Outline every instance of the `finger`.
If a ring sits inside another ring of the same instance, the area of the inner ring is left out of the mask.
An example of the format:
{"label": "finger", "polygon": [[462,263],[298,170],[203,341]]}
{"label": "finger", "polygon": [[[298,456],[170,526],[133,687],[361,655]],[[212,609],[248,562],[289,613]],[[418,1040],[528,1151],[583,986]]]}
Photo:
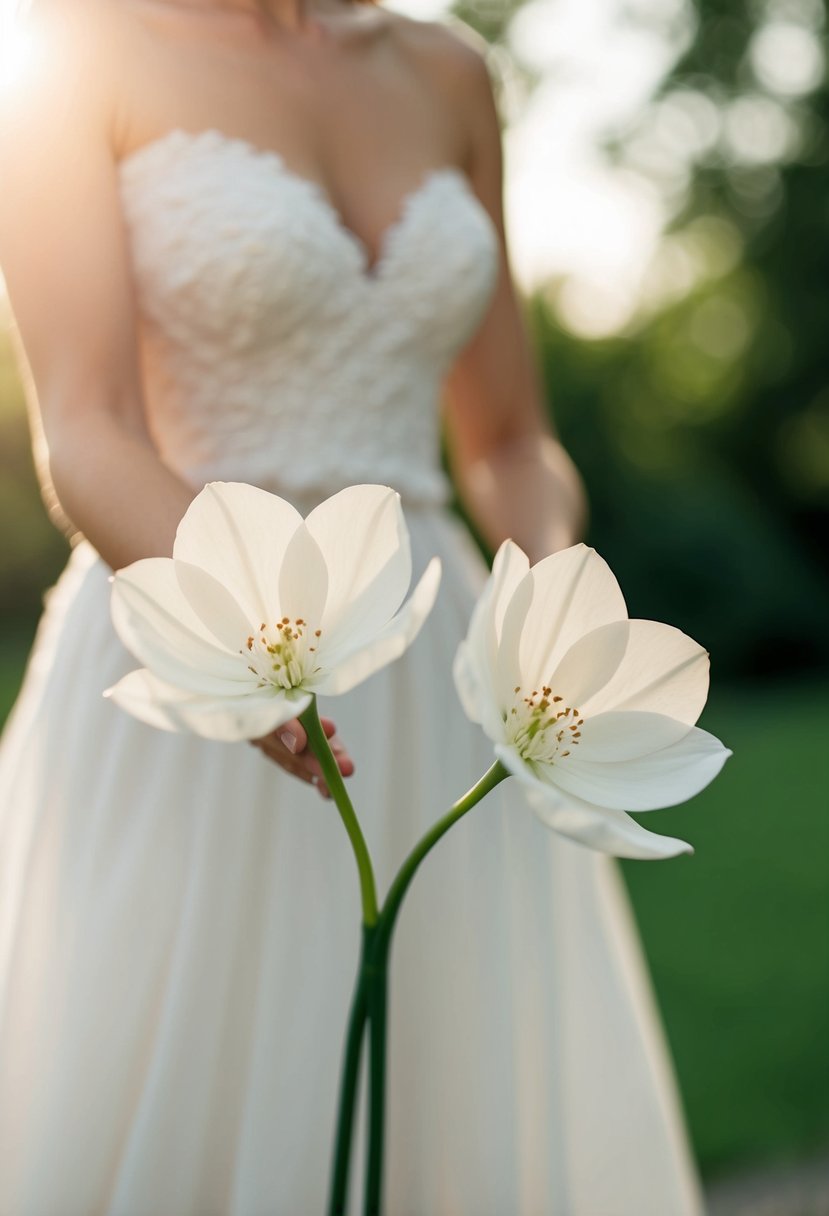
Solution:
{"label": "finger", "polygon": [[[351,758],[345,751],[343,745],[340,745],[338,749],[333,749],[341,775],[345,777],[353,775],[355,770],[355,766]],[[302,759],[309,767],[311,771],[320,775],[322,772],[319,762],[310,751],[303,754]]]}
{"label": "finger", "polygon": [[335,723],[330,718],[321,718],[322,725],[332,751],[337,759],[340,770],[343,776],[351,776],[355,770],[354,762],[348,754],[342,740],[337,736]]}
{"label": "finger", "polygon": [[298,719],[294,718],[277,729],[276,733],[283,746],[293,755],[301,754],[307,746],[307,734]]}
{"label": "finger", "polygon": [[321,766],[318,760],[310,753],[301,757],[300,764],[304,772],[308,774],[310,778],[316,781],[322,780],[323,775]]}
{"label": "finger", "polygon": [[297,774],[304,769],[302,758],[296,757],[286,749],[275,732],[256,740],[251,740],[252,744],[265,754],[268,758],[278,763],[288,771]]}
{"label": "finger", "polygon": [[[295,754],[304,751],[307,744],[307,735],[302,725],[298,719],[294,719],[279,728],[279,735],[286,747]],[[336,734],[336,725],[331,719],[321,718],[321,723],[326,736],[329,740]]]}
{"label": "finger", "polygon": [[328,788],[324,781],[322,766],[317,758],[311,752],[307,752],[297,759],[298,766],[305,775],[315,784]]}
{"label": "finger", "polygon": [[[307,735],[298,720],[293,720],[275,731],[251,742],[267,755],[269,759],[277,763],[292,775],[301,776],[304,781],[322,778],[322,768],[316,757],[307,748]],[[332,735],[330,740],[341,774],[345,777],[351,776],[355,770],[354,763],[345,751],[343,744]],[[297,746],[297,751],[292,750],[293,745]]]}

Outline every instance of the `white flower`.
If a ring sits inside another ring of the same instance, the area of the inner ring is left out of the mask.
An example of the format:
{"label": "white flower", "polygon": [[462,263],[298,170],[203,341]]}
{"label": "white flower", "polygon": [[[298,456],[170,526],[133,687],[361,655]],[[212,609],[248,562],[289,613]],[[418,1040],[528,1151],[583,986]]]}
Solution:
{"label": "white flower", "polygon": [[440,578],[440,563],[434,558],[404,607],[400,608],[412,577],[409,538],[398,494],[387,486],[351,486],[318,505],[305,519],[283,499],[244,483],[209,483],[193,501],[178,528],[172,558],[144,559],[114,574],[111,612],[117,634],[145,667],[126,676],[106,694],[142,721],[169,730],[188,730],[210,738],[230,741],[260,737],[304,711],[314,694],[342,694],[402,654],[413,641],[434,602]]}
{"label": "white flower", "polygon": [[548,557],[530,569],[526,555],[511,540],[502,544],[454,665],[455,682],[467,716],[484,727],[503,766],[529,789],[532,806],[549,826],[587,846],[619,856],[649,858],[694,851],[684,841],[652,834],[626,814],[673,805],[692,797],[715,777],[730,753],[716,738],[694,726],[707,698],[708,656],[704,649],[680,631],[659,622],[630,619],[616,578],[595,551],[581,544]]}

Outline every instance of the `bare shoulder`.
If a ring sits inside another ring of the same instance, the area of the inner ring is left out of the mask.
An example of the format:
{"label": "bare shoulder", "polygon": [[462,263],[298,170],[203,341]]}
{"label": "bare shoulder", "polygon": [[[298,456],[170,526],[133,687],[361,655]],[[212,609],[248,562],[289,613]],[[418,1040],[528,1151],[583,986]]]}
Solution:
{"label": "bare shoulder", "polygon": [[473,152],[483,142],[496,140],[500,137],[493,82],[487,52],[487,42],[475,31],[457,18],[451,21],[423,21],[389,13],[391,31],[401,54],[409,61],[430,91],[439,95],[455,118],[462,123]]}
{"label": "bare shoulder", "polygon": [[389,27],[401,52],[432,76],[435,82],[457,90],[480,88],[489,78],[486,56],[486,42],[470,27],[456,19],[451,22],[418,20],[398,13],[387,12]]}
{"label": "bare shoulder", "polygon": [[20,42],[19,64],[3,86],[3,103],[0,109],[0,139],[6,145],[49,134],[57,138],[69,135],[77,122],[99,121],[106,127],[114,111],[117,85],[129,35],[121,6],[104,0],[38,0],[18,28],[16,39]]}
{"label": "bare shoulder", "polygon": [[412,53],[426,56],[438,67],[443,66],[448,69],[470,67],[483,60],[486,47],[485,41],[470,27],[458,19],[446,20],[422,20],[385,9],[385,15],[395,35]]}

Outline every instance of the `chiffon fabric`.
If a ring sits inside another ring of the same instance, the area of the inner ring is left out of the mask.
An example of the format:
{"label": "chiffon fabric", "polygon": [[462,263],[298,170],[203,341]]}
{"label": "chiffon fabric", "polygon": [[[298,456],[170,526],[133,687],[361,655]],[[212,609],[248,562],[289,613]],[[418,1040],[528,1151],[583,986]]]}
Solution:
{"label": "chiffon fabric", "polygon": [[[0,1216],[317,1216],[325,1211],[342,1042],[359,946],[359,896],[354,864],[335,808],[244,744],[221,744],[144,727],[101,693],[135,665],[111,630],[107,566],[82,541],[49,599],[21,694],[0,746]],[[486,571],[468,535],[447,509],[449,491],[439,460],[438,405],[444,375],[483,317],[497,274],[497,236],[461,171],[439,165],[412,187],[375,263],[320,188],[290,170],[279,155],[214,131],[172,131],[121,162],[120,184],[137,290],[149,422],[162,459],[196,486],[211,480],[245,480],[285,495],[304,512],[343,484],[380,481],[401,491],[418,574],[435,553],[445,570],[437,607],[409,653],[343,698],[323,703],[357,763],[350,787],[375,860],[381,893],[415,840],[492,762],[488,741],[465,718],[452,688],[451,664]],[[390,987],[386,1216],[697,1216],[701,1206],[668,1058],[616,863],[554,835],[531,812],[517,783],[508,781],[456,827],[425,864],[404,905],[396,937]],[[363,1166],[358,1142],[353,1183],[356,1198]]]}

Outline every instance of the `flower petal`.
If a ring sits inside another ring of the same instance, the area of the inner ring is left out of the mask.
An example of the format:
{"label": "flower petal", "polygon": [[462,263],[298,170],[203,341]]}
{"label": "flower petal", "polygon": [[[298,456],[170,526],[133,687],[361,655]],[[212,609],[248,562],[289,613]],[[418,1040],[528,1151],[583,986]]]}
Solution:
{"label": "flower petal", "polygon": [[482,726],[485,732],[493,742],[503,742],[506,737],[503,718],[498,710],[490,689],[483,684],[480,665],[474,662],[469,641],[464,641],[459,644],[453,665],[453,678],[464,712],[471,721]]}
{"label": "flower petal", "polygon": [[321,695],[338,695],[346,692],[369,677],[376,671],[400,657],[411,644],[419,632],[434,603],[440,583],[441,567],[439,558],[433,558],[407,601],[389,624],[367,645],[356,651],[344,652],[331,659],[322,645],[320,649],[320,662],[324,673],[313,689]]}
{"label": "flower petal", "polygon": [[659,622],[633,619],[629,623],[629,638],[625,655],[611,680],[588,703],[580,704],[580,708],[587,714],[608,710],[632,710],[659,713],[692,725],[696,722],[706,701],[709,683],[709,656],[702,646],[676,628]]}
{"label": "flower petal", "polygon": [[[281,614],[293,620],[300,617],[313,625],[321,621],[328,588],[328,573],[324,557],[318,545],[303,522],[296,530],[287,547],[279,576],[279,602]],[[270,624],[277,623],[271,619]]]}
{"label": "flower petal", "polygon": [[453,665],[453,677],[457,692],[466,716],[475,724],[481,724],[484,717],[487,695],[482,683],[480,665],[476,665],[472,658],[470,643],[465,639],[459,644]]}
{"label": "flower petal", "polygon": [[518,660],[517,647],[520,639],[515,630],[506,626],[508,611],[510,622],[522,619],[531,599],[531,586],[527,580],[529,561],[526,554],[513,542],[509,540],[503,543],[496,554],[489,582],[489,594],[482,597],[474,613],[469,633],[476,662],[487,671],[487,682],[494,709],[505,710],[512,701],[512,690],[517,682]]}
{"label": "flower petal", "polygon": [[606,686],[616,671],[626,652],[629,634],[629,621],[619,620],[593,630],[576,641],[564,655],[550,677],[550,684],[554,693],[563,696],[565,703],[573,707],[581,707],[599,690]]}
{"label": "flower petal", "polygon": [[597,806],[559,790],[536,776],[528,765],[509,747],[496,747],[495,751],[502,763],[525,787],[529,804],[543,822],[558,833],[586,847],[618,857],[641,859],[660,859],[693,852],[693,848],[682,840],[653,833],[644,828],[622,811]]}
{"label": "flower petal", "polygon": [[561,834],[589,848],[618,857],[645,860],[657,860],[694,852],[691,845],[680,839],[651,832],[643,827],[623,811],[597,807],[577,799],[559,803],[538,789],[529,793],[528,797],[534,811],[545,824]]}
{"label": "flower petal", "polygon": [[358,636],[361,643],[370,640],[394,615],[407,592],[411,578],[410,540],[398,493],[386,485],[359,485],[348,487],[319,505],[307,517],[306,526],[322,551],[328,570],[328,591],[323,624],[330,645],[338,646],[350,637]]}
{"label": "flower petal", "polygon": [[[466,638],[460,645],[453,666],[453,676],[463,708],[472,721],[482,725],[492,741],[503,741],[505,734],[503,719],[507,700],[497,693],[497,678],[499,666],[499,638],[505,614],[514,593],[529,569],[528,557],[512,540],[505,540],[497,551],[491,572],[473,610]],[[514,674],[510,671],[511,689],[515,683]]]}
{"label": "flower petal", "polygon": [[509,772],[523,784],[534,788],[539,779],[531,765],[520,755],[512,744],[506,743],[497,743],[494,748],[495,755]]}
{"label": "flower petal", "polygon": [[522,549],[512,540],[505,540],[494,557],[491,577],[492,621],[494,628],[493,642],[497,643],[501,636],[505,614],[518,587],[529,571],[529,559]]}
{"label": "flower petal", "polygon": [[117,634],[130,652],[162,679],[179,687],[202,693],[238,695],[250,685],[250,674],[241,656],[234,654],[214,640],[183,594],[176,575],[174,561],[166,558],[151,558],[134,563],[114,575],[111,602],[112,619]]}
{"label": "flower petal", "polygon": [[580,730],[578,749],[574,754],[579,761],[593,761],[601,763],[622,762],[639,758],[677,743],[688,734],[691,729],[687,723],[659,714],[630,711],[609,711],[586,719]]}
{"label": "flower petal", "polygon": [[279,570],[290,539],[302,521],[302,517],[291,504],[275,495],[245,483],[213,482],[205,486],[192,502],[178,527],[173,552],[175,558],[201,567],[232,591],[253,628],[275,616],[280,608],[277,599]]}
{"label": "flower petal", "polygon": [[164,682],[144,668],[128,674],[104,694],[133,716],[154,727],[170,731],[192,733],[214,740],[232,742],[260,738],[303,712],[312,699],[307,693],[291,697],[272,689],[237,697],[213,698],[185,692]]}
{"label": "flower petal", "polygon": [[515,590],[529,569],[529,563],[526,555],[512,540],[505,540],[499,548],[495,556],[491,572],[473,610],[466,639],[470,649],[470,661],[478,672],[478,678],[482,685],[491,691],[491,695],[494,700],[495,676],[498,664],[498,644],[505,614]]}
{"label": "flower petal", "polygon": [[190,607],[203,625],[222,647],[235,654],[244,643],[254,627],[228,589],[203,569],[185,562],[173,559],[174,572],[180,589]]}
{"label": "flower petal", "polygon": [[518,589],[511,602],[504,621],[502,643],[507,642],[507,635],[518,636],[518,665],[520,677],[515,679],[515,684],[538,686],[539,682],[549,683],[553,671],[573,644],[585,634],[603,625],[627,619],[627,611],[620,588],[608,565],[594,550],[580,544],[546,557],[530,570],[526,578],[529,583],[529,605],[525,608]]}
{"label": "flower petal", "polygon": [[550,780],[558,787],[597,805],[612,807],[620,810],[645,811],[678,804],[694,796],[716,776],[731,753],[713,736],[693,726],[678,742],[631,760],[605,763],[583,759],[575,753],[551,766]]}

